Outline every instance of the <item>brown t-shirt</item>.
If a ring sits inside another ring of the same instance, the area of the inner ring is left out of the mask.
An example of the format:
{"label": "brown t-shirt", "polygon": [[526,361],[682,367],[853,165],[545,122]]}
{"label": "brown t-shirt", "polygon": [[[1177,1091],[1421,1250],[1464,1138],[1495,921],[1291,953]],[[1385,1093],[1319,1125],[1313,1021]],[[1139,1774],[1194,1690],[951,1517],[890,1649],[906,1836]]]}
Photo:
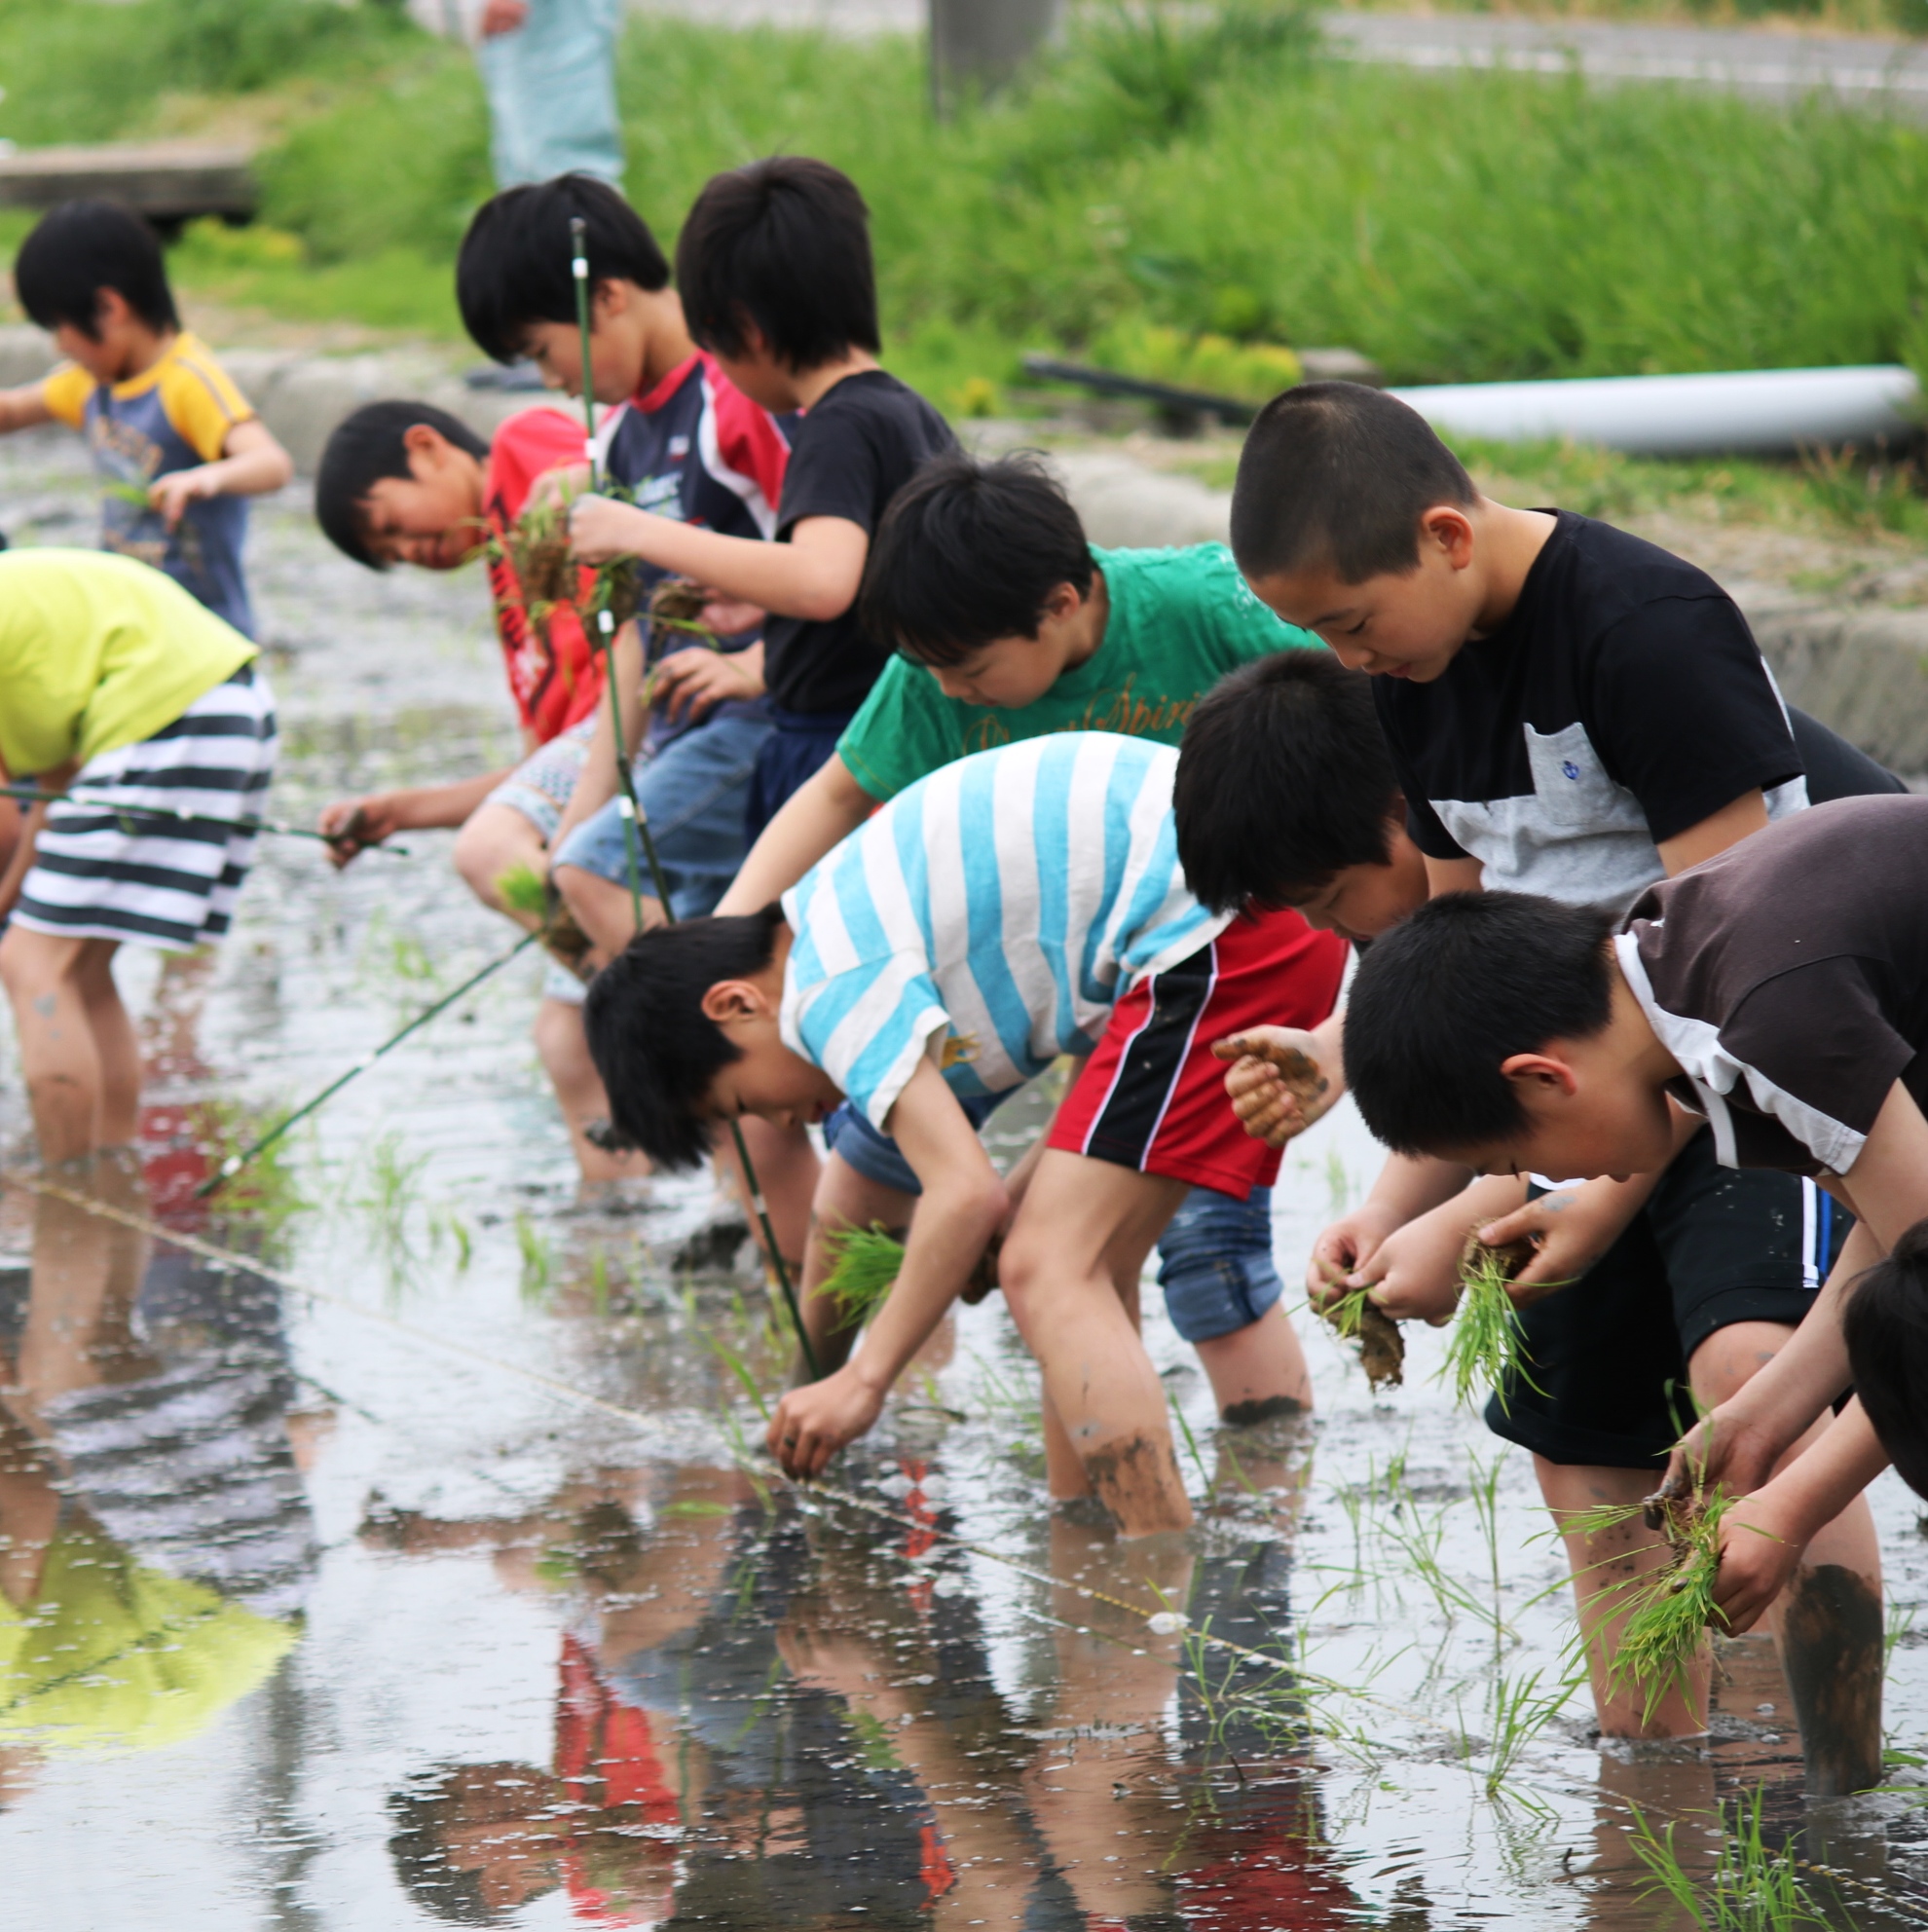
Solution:
{"label": "brown t-shirt", "polygon": [[1615,944],[1620,966],[1656,1034],[1684,1070],[1674,1089],[1682,1102],[1708,1116],[1723,1164],[1805,1173],[1848,1171],[1897,1078],[1928,1106],[1928,799],[1892,795],[1842,799],[1797,814],[1642,895]]}

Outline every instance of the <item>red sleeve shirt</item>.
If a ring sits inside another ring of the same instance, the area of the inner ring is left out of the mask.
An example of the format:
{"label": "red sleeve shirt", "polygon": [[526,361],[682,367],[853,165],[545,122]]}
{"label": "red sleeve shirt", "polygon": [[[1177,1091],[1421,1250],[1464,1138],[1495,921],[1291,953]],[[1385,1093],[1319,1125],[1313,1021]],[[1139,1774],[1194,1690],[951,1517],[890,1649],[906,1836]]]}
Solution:
{"label": "red sleeve shirt", "polygon": [[[499,551],[491,555],[488,567],[509,685],[522,724],[542,743],[593,712],[602,689],[602,666],[573,607],[552,607],[539,625],[530,623],[513,568]],[[585,463],[584,433],[581,423],[551,407],[535,407],[511,417],[500,427],[492,445],[485,477],[485,517],[499,543],[521,512],[537,479],[548,470]],[[586,569],[580,574],[578,596],[586,601],[594,576]]]}

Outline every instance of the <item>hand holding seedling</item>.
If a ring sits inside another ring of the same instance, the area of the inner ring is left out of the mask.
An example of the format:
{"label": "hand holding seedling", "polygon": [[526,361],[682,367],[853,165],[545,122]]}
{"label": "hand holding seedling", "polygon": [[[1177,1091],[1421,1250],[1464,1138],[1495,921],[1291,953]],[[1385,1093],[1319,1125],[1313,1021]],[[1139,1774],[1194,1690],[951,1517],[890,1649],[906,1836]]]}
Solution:
{"label": "hand holding seedling", "polygon": [[1718,1570],[1711,1591],[1718,1617],[1709,1619],[1717,1627],[1737,1635],[1751,1629],[1786,1587],[1800,1560],[1806,1537],[1785,1509],[1778,1505],[1770,1488],[1732,1503],[1721,1520]]}
{"label": "hand holding seedling", "polygon": [[1460,1263],[1467,1236],[1467,1216],[1456,1203],[1412,1221],[1378,1245],[1370,1259],[1336,1281],[1326,1293],[1339,1295],[1369,1287],[1375,1304],[1392,1320],[1418,1319],[1438,1327],[1451,1319],[1458,1303]]}
{"label": "hand holding seedling", "polygon": [[1496,1248],[1525,1242],[1535,1251],[1506,1286],[1516,1306],[1529,1306],[1582,1276],[1616,1241],[1650,1194],[1657,1175],[1639,1175],[1626,1182],[1600,1179],[1547,1193],[1478,1228],[1478,1239]]}
{"label": "hand holding seedling", "polygon": [[1739,1394],[1704,1415],[1673,1447],[1664,1480],[1643,1505],[1649,1528],[1664,1528],[1667,1505],[1686,1503],[1705,1486],[1719,1486],[1735,1495],[1749,1495],[1761,1488],[1770,1478],[1775,1464],[1791,1444],[1769,1419],[1751,1420],[1744,1405],[1748,1391],[1744,1388]]}
{"label": "hand holding seedling", "polygon": [[774,1411],[766,1434],[766,1447],[788,1475],[807,1480],[821,1474],[836,1452],[870,1430],[881,1411],[885,1392],[867,1381],[858,1361],[852,1361],[824,1379],[785,1393]]}
{"label": "hand holding seedling", "polygon": [[665,520],[603,495],[586,495],[575,498],[569,506],[569,528],[572,551],[576,561],[598,566],[638,552],[637,529]]}
{"label": "hand holding seedling", "polygon": [[219,465],[210,464],[171,472],[156,480],[148,490],[148,504],[161,514],[167,531],[175,531],[191,502],[211,500],[221,495],[225,486]]}
{"label": "hand holding seedling", "polygon": [[1211,1051],[1219,1059],[1231,1062],[1225,1084],[1235,1111],[1248,1134],[1279,1148],[1322,1117],[1344,1093],[1343,1078],[1325,1071],[1319,1059],[1320,1043],[1309,1030],[1265,1025],[1213,1043]]}

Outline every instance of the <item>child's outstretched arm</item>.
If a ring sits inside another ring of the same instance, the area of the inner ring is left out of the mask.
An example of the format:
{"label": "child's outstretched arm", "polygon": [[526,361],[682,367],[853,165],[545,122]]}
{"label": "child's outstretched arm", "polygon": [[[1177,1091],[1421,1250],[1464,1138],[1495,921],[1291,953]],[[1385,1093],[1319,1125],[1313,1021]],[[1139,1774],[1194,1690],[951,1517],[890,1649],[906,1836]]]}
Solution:
{"label": "child's outstretched arm", "polygon": [[877,802],[857,781],[835,754],[788,799],[760,836],[716,910],[718,915],[756,912],[778,898],[866,820]]}
{"label": "child's outstretched arm", "polygon": [[598,496],[579,498],[570,511],[574,554],[590,565],[629,555],[705,585],[721,596],[741,600],[777,614],[813,621],[826,621],[844,614],[857,598],[871,539],[863,525],[838,517],[803,517],[781,543],[727,536]]}
{"label": "child's outstretched arm", "polygon": [[149,505],[161,512],[168,530],[176,528],[189,503],[224,495],[244,496],[270,493],[286,485],[295,474],[291,458],[259,419],[251,418],[233,425],[224,440],[220,458],[159,477],[149,489]]}
{"label": "child's outstretched arm", "polygon": [[41,383],[36,383],[0,391],[0,434],[55,422],[56,418],[43,398]]}
{"label": "child's outstretched arm", "polygon": [[921,1060],[889,1114],[886,1125],[924,1187],[911,1222],[902,1270],[849,1362],[831,1376],[785,1393],[770,1422],[766,1445],[789,1474],[807,1478],[820,1474],[836,1451],[871,1428],[891,1388],[966,1286],[982,1253],[1009,1212],[1007,1193],[967,1116],[931,1060]]}

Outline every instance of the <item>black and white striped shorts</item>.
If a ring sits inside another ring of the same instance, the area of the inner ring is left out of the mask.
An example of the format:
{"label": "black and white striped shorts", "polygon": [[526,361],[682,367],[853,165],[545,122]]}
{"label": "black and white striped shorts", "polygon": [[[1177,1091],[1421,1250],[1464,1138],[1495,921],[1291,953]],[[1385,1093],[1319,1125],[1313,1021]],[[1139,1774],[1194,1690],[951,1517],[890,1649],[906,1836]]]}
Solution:
{"label": "black and white striped shorts", "polygon": [[190,948],[225,935],[257,837],[235,822],[258,817],[265,806],[278,741],[273,696],[259,663],[251,663],[199,698],[176,721],[145,739],[100,754],[82,766],[62,800],[50,804],[13,919],[20,927],[56,936],[129,941],[167,948]]}

